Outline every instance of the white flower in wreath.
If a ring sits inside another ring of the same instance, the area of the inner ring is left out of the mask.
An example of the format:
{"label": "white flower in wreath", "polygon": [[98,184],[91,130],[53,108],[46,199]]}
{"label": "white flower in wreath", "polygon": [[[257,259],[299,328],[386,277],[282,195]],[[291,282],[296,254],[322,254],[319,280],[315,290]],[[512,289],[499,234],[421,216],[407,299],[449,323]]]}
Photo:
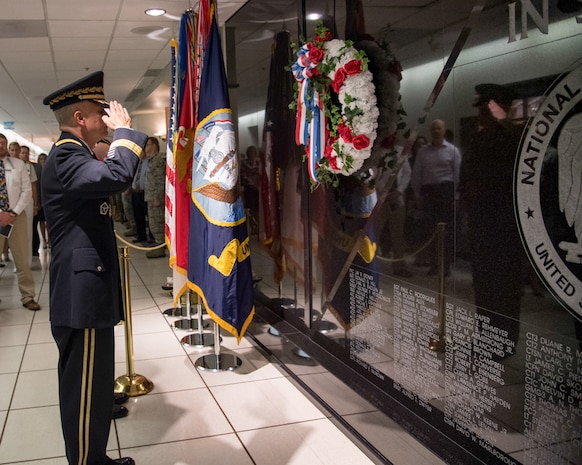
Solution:
{"label": "white flower in wreath", "polygon": [[[336,141],[330,141],[332,145],[328,146],[324,156],[329,160],[329,172],[348,176],[358,171],[362,166],[365,160],[370,157],[375,138],[379,113],[376,103],[375,90],[372,75],[367,69],[362,69],[357,50],[343,41],[335,39],[324,43],[324,58],[321,64],[330,68],[328,76],[333,84],[336,80],[337,74],[341,73],[343,81],[335,86],[338,91],[338,99],[341,105],[342,128],[332,128],[339,133]],[[347,114],[356,116],[346,116]]]}

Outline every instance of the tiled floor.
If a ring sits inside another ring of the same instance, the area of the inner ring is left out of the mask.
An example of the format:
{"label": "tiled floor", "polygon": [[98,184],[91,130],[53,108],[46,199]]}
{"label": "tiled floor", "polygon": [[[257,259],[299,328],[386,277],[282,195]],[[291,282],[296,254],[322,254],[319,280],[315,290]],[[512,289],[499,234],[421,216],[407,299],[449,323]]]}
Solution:
{"label": "tiled floor", "polygon": [[[361,465],[375,463],[333,423],[330,418],[245,337],[238,346],[233,338],[222,333],[221,353],[235,353],[243,363],[237,370],[216,372],[199,370],[194,364],[201,356],[212,352],[212,348],[197,349],[179,342],[189,332],[173,329],[173,323],[177,318],[164,316],[163,312],[172,306],[172,298],[160,288],[168,274],[167,259],[146,259],[144,251],[131,249],[130,254],[130,288],[132,296],[134,371],[154,382],[154,389],[146,395],[131,398],[126,405],[130,412],[128,417],[113,422],[108,445],[111,457],[132,456],[139,465],[177,464],[280,465]],[[38,300],[44,309],[36,313],[21,307],[16,278],[10,262],[0,272],[0,464],[66,465],[60,427],[57,388],[57,350],[51,336],[49,322],[47,256],[33,261]],[[435,465],[443,463],[400,429],[397,424],[378,420],[378,429],[369,434],[383,435],[394,444],[393,464]],[[116,328],[116,375],[126,375],[124,325]],[[349,398],[353,411],[352,422],[357,426],[359,413],[370,407],[353,392]],[[248,332],[266,332],[266,326],[255,323]]]}

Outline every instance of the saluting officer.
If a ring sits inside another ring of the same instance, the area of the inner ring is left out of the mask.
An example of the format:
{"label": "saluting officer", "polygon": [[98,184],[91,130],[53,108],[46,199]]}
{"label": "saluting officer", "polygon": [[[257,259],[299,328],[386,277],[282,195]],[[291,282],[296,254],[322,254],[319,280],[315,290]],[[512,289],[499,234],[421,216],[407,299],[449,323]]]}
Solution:
{"label": "saluting officer", "polygon": [[[123,318],[117,246],[107,198],[130,186],[147,140],[147,135],[131,129],[131,119],[126,109],[117,102],[106,102],[103,89],[103,74],[99,70],[47,96],[42,102],[53,110],[62,132],[59,139],[51,149],[43,170],[42,185],[43,204],[51,242],[50,283],[50,316],[52,333],[59,349],[59,394],[62,426],[69,465],[134,465],[132,458],[111,459],[105,454],[112,416],[114,371],[114,326]],[[108,136],[108,128],[114,131],[108,157],[101,163],[90,149],[101,139]]]}

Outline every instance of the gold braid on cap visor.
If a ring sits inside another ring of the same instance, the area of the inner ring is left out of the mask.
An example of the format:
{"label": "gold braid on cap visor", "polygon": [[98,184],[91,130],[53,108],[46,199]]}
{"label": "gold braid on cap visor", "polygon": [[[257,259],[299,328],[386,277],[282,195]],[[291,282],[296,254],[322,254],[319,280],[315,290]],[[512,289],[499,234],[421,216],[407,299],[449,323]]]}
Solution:
{"label": "gold braid on cap visor", "polygon": [[[59,102],[72,97],[77,97],[80,99],[98,99],[105,100],[104,91],[102,86],[92,86],[94,87],[89,87],[78,89],[61,94],[51,100],[49,103],[51,106]],[[87,94],[90,92],[101,92],[96,94]]]}

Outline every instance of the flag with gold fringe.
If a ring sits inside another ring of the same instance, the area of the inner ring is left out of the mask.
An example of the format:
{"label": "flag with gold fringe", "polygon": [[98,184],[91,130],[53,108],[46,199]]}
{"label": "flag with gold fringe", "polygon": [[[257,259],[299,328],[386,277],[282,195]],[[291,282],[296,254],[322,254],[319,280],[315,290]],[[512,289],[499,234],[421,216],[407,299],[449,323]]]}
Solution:
{"label": "flag with gold fringe", "polygon": [[176,98],[177,90],[177,41],[173,38],[171,41],[171,81],[169,106],[167,110],[167,145],[166,168],[165,193],[165,241],[170,253],[169,265],[173,273],[172,277],[174,281],[179,282],[181,278],[177,275],[176,262],[176,244],[174,239],[176,230],[175,203],[176,176],[174,154],[175,143],[177,102]]}
{"label": "flag with gold fringe", "polygon": [[168,190],[171,213],[169,228],[170,246],[170,265],[173,271],[173,294],[175,303],[179,302],[181,295],[188,290],[187,270],[188,256],[188,238],[190,199],[192,157],[195,124],[195,63],[194,59],[196,42],[195,43],[196,16],[190,11],[186,11],[181,17],[177,55],[176,78],[177,88],[175,115],[174,130],[172,144],[173,151],[171,156],[167,156],[168,176],[168,183],[172,186]]}
{"label": "flag with gold fringe", "polygon": [[[170,253],[170,266],[173,271],[173,288],[174,304],[178,303],[181,296],[189,289],[188,274],[188,251],[192,178],[192,163],[194,147],[194,136],[198,118],[197,102],[199,93],[201,67],[209,29],[209,0],[200,0],[197,14],[188,9],[182,16],[180,24],[179,42],[171,48],[176,55],[176,61],[171,92],[169,122],[168,149],[167,166],[166,235]],[[170,131],[172,138],[170,142]]]}
{"label": "flag with gold fringe", "polygon": [[202,68],[198,106],[199,123],[196,128],[192,172],[192,193],[191,197],[188,258],[188,276],[191,288],[200,295],[211,318],[240,341],[254,314],[254,298],[249,241],[245,212],[240,193],[238,161],[232,111],[230,104],[221,44],[215,12],[211,10],[211,27]]}

